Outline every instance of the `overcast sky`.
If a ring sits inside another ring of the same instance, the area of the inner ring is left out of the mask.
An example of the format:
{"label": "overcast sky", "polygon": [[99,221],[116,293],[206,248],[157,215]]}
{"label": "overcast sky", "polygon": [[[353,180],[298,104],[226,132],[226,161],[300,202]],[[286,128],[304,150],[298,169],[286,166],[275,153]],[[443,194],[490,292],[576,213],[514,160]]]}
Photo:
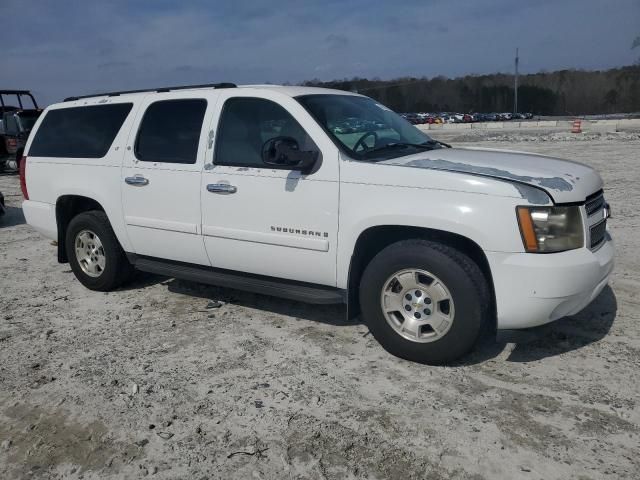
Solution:
{"label": "overcast sky", "polygon": [[515,46],[520,46],[522,72],[569,68],[600,69],[632,64],[640,58],[640,48],[630,49],[634,38],[640,34],[640,0],[329,0],[317,1],[284,0],[150,1],[0,0],[0,88],[31,88],[46,105],[68,96],[108,90],[223,81],[242,83],[293,83],[315,78],[326,80],[356,76],[388,79],[403,76],[444,76],[512,71]]}

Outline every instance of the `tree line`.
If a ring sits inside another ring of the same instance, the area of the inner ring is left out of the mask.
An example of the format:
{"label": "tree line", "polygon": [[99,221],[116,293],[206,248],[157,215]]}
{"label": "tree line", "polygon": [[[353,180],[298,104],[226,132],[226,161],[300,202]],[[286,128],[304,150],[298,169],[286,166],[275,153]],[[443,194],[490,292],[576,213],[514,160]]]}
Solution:
{"label": "tree line", "polygon": [[[310,80],[303,84],[358,92],[371,97],[399,112],[513,112],[514,92],[514,75],[498,73],[486,75],[470,75],[452,79],[441,76],[430,78],[405,77],[388,80],[357,78],[328,81]],[[574,115],[640,112],[640,64],[601,71],[565,70],[519,75],[518,104],[520,112],[529,112],[539,115]]]}

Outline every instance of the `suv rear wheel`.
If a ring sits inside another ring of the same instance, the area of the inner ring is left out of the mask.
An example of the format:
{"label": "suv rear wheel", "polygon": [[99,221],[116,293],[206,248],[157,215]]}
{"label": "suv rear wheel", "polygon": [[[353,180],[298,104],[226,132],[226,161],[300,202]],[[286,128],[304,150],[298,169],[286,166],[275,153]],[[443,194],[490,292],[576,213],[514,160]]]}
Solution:
{"label": "suv rear wheel", "polygon": [[105,213],[101,211],[90,211],[79,214],[72,219],[67,229],[65,243],[67,256],[71,267],[77,279],[86,287],[92,290],[103,291],[109,291],[118,287],[130,278],[133,270],[112,229]]}
{"label": "suv rear wheel", "polygon": [[387,247],[377,254],[365,269],[360,286],[360,300],[362,312],[372,334],[387,351],[399,357],[426,364],[442,364],[450,362],[469,352],[479,336],[489,302],[489,294],[487,283],[480,269],[468,256],[457,250],[436,242],[415,239],[398,242]]}

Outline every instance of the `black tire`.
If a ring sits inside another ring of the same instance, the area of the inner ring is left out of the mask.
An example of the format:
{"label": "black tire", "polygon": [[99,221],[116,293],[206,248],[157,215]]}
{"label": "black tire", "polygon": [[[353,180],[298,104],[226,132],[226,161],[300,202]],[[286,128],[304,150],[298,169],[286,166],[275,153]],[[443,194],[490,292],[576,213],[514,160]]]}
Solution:
{"label": "black tire", "polygon": [[16,161],[15,159],[16,171],[19,172],[20,172],[20,165],[22,161],[23,151],[18,151],[16,154]]}
{"label": "black tire", "polygon": [[[133,268],[129,262],[114,233],[106,214],[101,211],[89,211],[77,215],[71,220],[66,231],[65,244],[67,256],[72,270],[79,281],[87,288],[98,291],[111,291],[119,287],[132,276]],[[75,240],[77,235],[84,230],[89,230],[99,237],[104,251],[105,263],[104,269],[97,277],[93,277],[84,272],[78,261],[75,250]]]}
{"label": "black tire", "polygon": [[[477,265],[466,255],[457,250],[436,242],[417,239],[412,239],[395,243],[383,249],[370,262],[363,273],[359,289],[360,304],[364,319],[376,340],[390,353],[401,358],[421,363],[433,365],[447,364],[461,357],[471,350],[478,338],[489,310],[489,290],[486,279]],[[451,294],[455,308],[454,318],[449,331],[441,338],[428,343],[419,343],[405,338],[395,331],[387,321],[381,306],[381,293],[386,281],[391,275],[405,269],[421,269],[432,273],[444,282]]]}

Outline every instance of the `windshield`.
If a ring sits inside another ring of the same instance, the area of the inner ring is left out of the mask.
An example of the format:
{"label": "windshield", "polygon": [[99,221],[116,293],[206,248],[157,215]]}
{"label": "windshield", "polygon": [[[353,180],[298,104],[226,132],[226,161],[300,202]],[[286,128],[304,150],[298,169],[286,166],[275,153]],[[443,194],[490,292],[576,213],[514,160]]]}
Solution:
{"label": "windshield", "polygon": [[360,96],[332,94],[315,94],[302,96],[296,98],[328,133],[339,147],[353,159],[376,161],[413,154],[426,149],[439,148],[439,145],[428,136],[390,109],[370,98]]}
{"label": "windshield", "polygon": [[23,130],[26,131],[30,131],[33,127],[39,116],[41,112],[23,112],[19,113],[19,120]]}

